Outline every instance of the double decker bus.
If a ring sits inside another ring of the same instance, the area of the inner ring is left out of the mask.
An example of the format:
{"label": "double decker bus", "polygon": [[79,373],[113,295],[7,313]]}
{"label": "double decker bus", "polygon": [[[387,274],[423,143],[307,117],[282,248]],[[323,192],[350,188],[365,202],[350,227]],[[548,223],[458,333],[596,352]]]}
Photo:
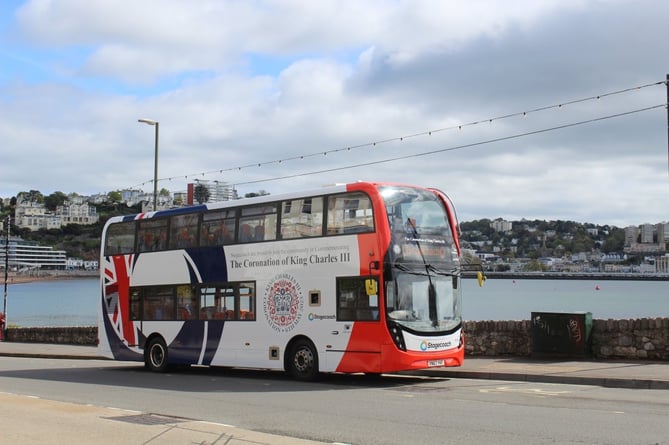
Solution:
{"label": "double decker bus", "polygon": [[165,371],[172,365],[201,365],[284,370],[297,380],[313,380],[322,372],[381,374],[403,370],[462,365],[464,354],[461,308],[460,249],[455,211],[448,196],[436,189],[391,183],[360,182],[303,192],[230,201],[110,218],[103,228],[101,250],[101,295],[99,301],[99,354],[112,359],[142,361],[152,371]]}

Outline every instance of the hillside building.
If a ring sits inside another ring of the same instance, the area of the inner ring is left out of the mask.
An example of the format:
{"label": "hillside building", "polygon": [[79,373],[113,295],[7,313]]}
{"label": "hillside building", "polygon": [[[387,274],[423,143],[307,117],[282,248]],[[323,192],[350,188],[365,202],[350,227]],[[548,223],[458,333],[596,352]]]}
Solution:
{"label": "hillside building", "polygon": [[498,232],[510,232],[512,229],[512,222],[498,219],[491,222],[490,225],[492,229]]}
{"label": "hillside building", "polygon": [[[66,252],[63,250],[54,250],[49,246],[40,246],[37,242],[26,241],[19,237],[13,237],[9,239],[8,247],[5,239],[0,240],[0,268],[4,269],[6,263],[10,271],[18,271],[18,272],[36,269],[65,270],[67,263]],[[8,252],[7,261],[5,258],[7,251]]]}
{"label": "hillside building", "polygon": [[207,189],[209,196],[207,202],[211,203],[215,202],[232,200],[237,198],[236,190],[227,183],[218,181],[197,180],[193,183],[189,183],[187,186],[187,199],[186,204],[189,205],[199,204],[195,198],[195,189],[199,186],[203,186]]}
{"label": "hillside building", "polygon": [[62,206],[58,206],[55,212],[49,211],[43,204],[29,201],[18,202],[16,206],[14,223],[18,227],[23,228],[27,228],[32,231],[43,229],[59,229],[66,225],[71,224],[91,225],[97,223],[99,219],[96,208],[80,197],[76,197],[65,202]]}

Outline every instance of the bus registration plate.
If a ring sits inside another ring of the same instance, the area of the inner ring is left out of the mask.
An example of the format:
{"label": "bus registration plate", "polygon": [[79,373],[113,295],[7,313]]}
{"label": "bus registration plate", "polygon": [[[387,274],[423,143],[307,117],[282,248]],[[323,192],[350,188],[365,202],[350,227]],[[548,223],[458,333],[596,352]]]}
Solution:
{"label": "bus registration plate", "polygon": [[442,359],[438,359],[440,360],[428,360],[428,367],[443,367],[445,363],[446,362]]}

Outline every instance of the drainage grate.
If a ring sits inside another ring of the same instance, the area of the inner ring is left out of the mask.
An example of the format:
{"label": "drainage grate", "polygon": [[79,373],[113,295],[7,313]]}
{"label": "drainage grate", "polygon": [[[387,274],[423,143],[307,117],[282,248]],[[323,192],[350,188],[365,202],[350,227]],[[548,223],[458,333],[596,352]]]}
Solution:
{"label": "drainage grate", "polygon": [[417,393],[442,392],[445,392],[450,390],[449,388],[434,386],[409,385],[408,385],[404,386],[400,386],[391,388],[388,388],[393,391]]}
{"label": "drainage grate", "polygon": [[150,413],[145,414],[133,415],[112,417],[107,418],[107,419],[142,425],[163,425],[175,423],[186,422],[190,420],[188,419],[177,417],[161,415]]}

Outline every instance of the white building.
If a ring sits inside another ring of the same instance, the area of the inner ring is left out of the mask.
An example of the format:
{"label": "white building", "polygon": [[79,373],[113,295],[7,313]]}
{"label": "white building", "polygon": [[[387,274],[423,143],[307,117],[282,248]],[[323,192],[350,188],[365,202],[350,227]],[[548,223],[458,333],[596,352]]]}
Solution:
{"label": "white building", "polygon": [[99,220],[96,207],[90,205],[81,198],[77,198],[66,202],[61,206],[57,207],[55,215],[60,218],[61,226],[72,224],[89,225],[97,223]]}
{"label": "white building", "polygon": [[56,229],[61,227],[60,220],[52,213],[47,211],[44,205],[35,202],[23,201],[19,203],[18,202],[15,211],[15,223],[18,227],[31,229],[29,230],[34,231],[41,229]]}
{"label": "white building", "polygon": [[668,225],[667,223],[660,223],[656,225],[657,244],[664,244],[668,241],[667,236],[669,235],[666,230]]}
{"label": "white building", "polygon": [[120,191],[121,197],[121,202],[125,203],[129,206],[133,206],[139,203],[144,200],[152,201],[152,194],[149,195],[138,189],[125,189]]}
{"label": "white building", "polygon": [[39,203],[27,201],[18,202],[16,206],[15,215],[15,223],[18,227],[30,229],[32,231],[43,229],[58,229],[66,225],[71,224],[91,225],[97,223],[99,219],[95,206],[91,206],[80,197],[73,197],[72,199],[65,202],[62,206],[58,206],[55,212],[48,211],[44,205]]}
{"label": "white building", "polygon": [[199,180],[195,180],[195,182],[187,185],[187,193],[188,199],[187,201],[188,205],[196,204],[194,195],[195,189],[198,185],[204,186],[209,191],[209,198],[207,202],[211,203],[216,202],[237,199],[236,192],[228,183],[219,181]]}
{"label": "white building", "polygon": [[651,224],[642,224],[640,227],[640,242],[643,244],[651,244],[654,242],[654,238],[655,226]]}
{"label": "white building", "polygon": [[99,261],[84,260],[80,258],[67,258],[66,263],[66,270],[97,270],[99,267]]}
{"label": "white building", "polygon": [[491,222],[490,225],[492,229],[498,232],[508,232],[512,230],[512,222],[498,219]]}
{"label": "white building", "polygon": [[667,245],[665,241],[664,223],[654,225],[646,223],[638,227],[630,226],[625,228],[625,245],[624,252],[632,254],[654,254],[667,252]]}
{"label": "white building", "polygon": [[660,256],[655,258],[655,272],[660,273],[669,273],[669,255],[664,255],[666,256]]}
{"label": "white building", "polygon": [[625,246],[632,246],[632,245],[637,243],[637,241],[639,234],[639,230],[637,226],[628,226],[624,229],[625,237],[625,243],[624,241]]}
{"label": "white building", "polygon": [[26,241],[17,237],[9,238],[8,255],[7,260],[4,259],[7,251],[6,242],[4,238],[0,241],[0,267],[4,268],[6,260],[10,270],[23,271],[34,269],[50,269],[65,270],[67,262],[66,252],[62,250],[54,250],[49,246],[40,246],[36,242]]}

